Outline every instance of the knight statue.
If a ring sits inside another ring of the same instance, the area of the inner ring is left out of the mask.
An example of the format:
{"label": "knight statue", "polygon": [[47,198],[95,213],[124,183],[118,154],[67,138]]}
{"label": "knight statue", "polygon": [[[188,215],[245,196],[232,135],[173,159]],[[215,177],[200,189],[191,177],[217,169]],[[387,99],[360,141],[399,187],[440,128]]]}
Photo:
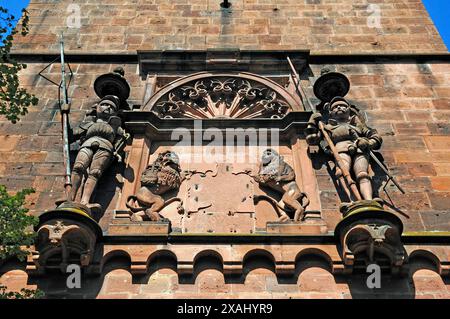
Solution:
{"label": "knight statue", "polygon": [[[319,128],[319,124],[323,119],[322,113],[313,113],[308,123],[306,140],[309,145],[320,145],[325,152],[329,154],[333,152],[325,137],[329,137],[341,160],[340,163],[336,163],[336,176],[341,182],[345,171],[353,172],[361,198],[356,199],[373,200],[373,192],[369,170],[369,153],[370,151],[379,149],[382,143],[382,139],[375,129],[371,128],[365,124],[345,98],[337,96],[332,98],[330,102],[325,103],[324,110],[328,112],[328,120],[323,123],[324,132]],[[328,136],[324,136],[326,131]]]}
{"label": "knight statue", "polygon": [[[81,198],[80,203],[90,208],[99,207],[100,205],[91,203],[91,198],[99,180],[105,171],[115,159],[122,161],[120,154],[130,136],[122,127],[122,123],[121,119],[118,115],[120,105],[120,101],[118,97],[113,95],[106,95],[93,108],[93,112],[76,128],[72,130],[72,140],[78,140],[81,145],[75,160],[71,175],[72,187],[69,196],[69,201],[76,201],[77,195],[81,190]],[[84,175],[86,176],[83,187],[81,187]]]}

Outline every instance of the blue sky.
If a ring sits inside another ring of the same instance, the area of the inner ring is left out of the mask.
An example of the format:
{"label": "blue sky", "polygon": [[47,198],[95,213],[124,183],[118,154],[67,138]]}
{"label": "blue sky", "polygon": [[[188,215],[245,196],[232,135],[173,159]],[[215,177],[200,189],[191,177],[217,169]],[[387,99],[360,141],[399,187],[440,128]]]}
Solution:
{"label": "blue sky", "polygon": [[[450,0],[422,0],[429,13],[435,24],[448,49],[450,49],[450,20],[449,16],[450,12]],[[7,8],[16,16],[20,16],[20,10],[28,4],[30,0],[0,0],[0,5]]]}
{"label": "blue sky", "polygon": [[446,45],[448,50],[450,50],[450,20],[449,16],[450,12],[450,0],[422,0],[438,30]]}
{"label": "blue sky", "polygon": [[0,0],[0,6],[2,6],[8,9],[14,16],[19,17],[20,15],[21,9],[27,6],[30,1],[28,0]]}

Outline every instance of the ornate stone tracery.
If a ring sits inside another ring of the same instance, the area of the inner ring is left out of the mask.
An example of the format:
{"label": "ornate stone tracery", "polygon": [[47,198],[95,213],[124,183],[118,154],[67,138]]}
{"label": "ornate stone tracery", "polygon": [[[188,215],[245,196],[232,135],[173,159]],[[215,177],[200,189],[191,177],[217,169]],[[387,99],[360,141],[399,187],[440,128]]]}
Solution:
{"label": "ornate stone tracery", "polygon": [[289,111],[292,105],[298,104],[293,96],[275,82],[249,73],[229,74],[214,74],[204,72],[179,79],[162,88],[143,108],[149,108],[161,118],[191,118],[198,119],[221,118],[238,118],[242,119],[263,118],[283,118]]}

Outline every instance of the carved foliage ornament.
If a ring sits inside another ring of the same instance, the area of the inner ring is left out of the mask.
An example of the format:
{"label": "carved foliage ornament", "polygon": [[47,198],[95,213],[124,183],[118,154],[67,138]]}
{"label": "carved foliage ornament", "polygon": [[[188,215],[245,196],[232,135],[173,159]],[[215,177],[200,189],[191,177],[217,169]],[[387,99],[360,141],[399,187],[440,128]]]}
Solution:
{"label": "carved foliage ornament", "polygon": [[194,80],[172,90],[163,96],[154,104],[153,110],[160,118],[194,118],[198,119],[217,118],[240,118],[244,119],[257,118],[281,118],[285,116],[289,109],[289,103],[275,90],[266,85],[257,82],[253,80],[244,78],[237,76],[210,76]]}

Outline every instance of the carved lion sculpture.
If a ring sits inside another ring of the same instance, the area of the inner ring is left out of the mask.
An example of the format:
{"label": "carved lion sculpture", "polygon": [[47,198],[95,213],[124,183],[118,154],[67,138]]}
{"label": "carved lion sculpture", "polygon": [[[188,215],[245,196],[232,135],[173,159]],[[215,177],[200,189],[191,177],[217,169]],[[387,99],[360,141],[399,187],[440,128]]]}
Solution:
{"label": "carved lion sculpture", "polygon": [[254,176],[254,179],[261,185],[274,190],[282,194],[281,202],[277,202],[268,196],[262,195],[255,197],[255,201],[263,198],[271,202],[276,207],[279,214],[279,221],[284,222],[290,220],[290,218],[285,211],[286,206],[294,210],[295,211],[293,221],[301,221],[304,217],[305,208],[310,204],[306,194],[300,191],[299,187],[295,181],[295,172],[284,160],[277,152],[271,149],[268,149],[263,152],[261,160],[258,170],[258,175]]}
{"label": "carved lion sculpture", "polygon": [[146,169],[141,176],[141,188],[137,191],[136,195],[129,196],[127,200],[127,206],[132,212],[131,221],[142,221],[146,215],[152,221],[160,221],[162,218],[158,212],[162,210],[167,205],[175,201],[179,201],[181,205],[177,208],[182,210],[181,200],[178,198],[172,198],[166,201],[162,197],[161,195],[171,190],[177,189],[181,186],[182,179],[178,156],[173,152],[167,151],[159,154],[157,159],[150,165]]}

